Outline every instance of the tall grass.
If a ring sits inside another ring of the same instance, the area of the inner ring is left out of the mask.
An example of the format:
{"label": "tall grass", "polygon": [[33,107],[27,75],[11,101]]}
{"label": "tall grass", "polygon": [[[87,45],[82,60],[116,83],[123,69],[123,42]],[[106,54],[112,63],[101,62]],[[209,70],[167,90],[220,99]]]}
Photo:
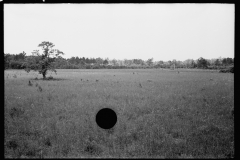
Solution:
{"label": "tall grass", "polygon": [[[5,132],[5,157],[25,157],[54,158],[71,157],[136,157],[141,158],[145,157],[170,158],[225,158],[234,156],[234,121],[231,111],[234,107],[233,74],[212,72],[181,70],[179,74],[175,71],[152,69],[135,69],[133,75],[133,70],[58,70],[58,74],[53,76],[53,79],[47,80],[35,79],[35,73],[26,73],[22,71],[5,71],[5,80],[4,93],[5,99],[4,112],[5,120],[4,124]],[[117,113],[118,121],[111,133],[98,127],[95,121],[95,116],[98,110],[105,107],[113,108]],[[29,79],[33,85],[29,86]],[[17,75],[16,79],[11,75]]]}

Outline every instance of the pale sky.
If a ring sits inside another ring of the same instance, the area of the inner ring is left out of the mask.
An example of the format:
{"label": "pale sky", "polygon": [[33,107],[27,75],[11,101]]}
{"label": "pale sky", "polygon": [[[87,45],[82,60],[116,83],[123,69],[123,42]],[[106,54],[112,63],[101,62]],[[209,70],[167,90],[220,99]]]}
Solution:
{"label": "pale sky", "polygon": [[4,53],[17,54],[25,51],[29,56],[33,50],[40,49],[38,46],[42,41],[49,41],[55,44],[55,48],[65,52],[64,58],[76,57],[95,58],[99,57],[113,59],[141,59],[145,60],[152,58],[156,61],[162,60],[165,61],[176,59],[176,60],[197,59],[201,57],[208,59],[226,57],[234,58],[234,38],[235,8],[235,4],[139,4],[134,4],[4,4]]}

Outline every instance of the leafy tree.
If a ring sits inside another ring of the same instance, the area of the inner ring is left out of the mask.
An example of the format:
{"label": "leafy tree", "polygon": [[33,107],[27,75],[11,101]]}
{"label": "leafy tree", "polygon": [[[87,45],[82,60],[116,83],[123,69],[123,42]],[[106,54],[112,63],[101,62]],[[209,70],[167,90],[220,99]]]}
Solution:
{"label": "leafy tree", "polygon": [[152,66],[153,64],[153,58],[149,59],[146,61],[146,62],[148,66]]}
{"label": "leafy tree", "polygon": [[123,60],[117,60],[117,64],[120,66],[123,66],[124,63]]}
{"label": "leafy tree", "polygon": [[30,72],[30,70],[37,71],[41,74],[43,75],[43,79],[45,79],[48,70],[54,71],[55,73],[57,72],[55,69],[54,64],[56,57],[57,57],[62,54],[62,55],[64,54],[63,52],[58,50],[59,49],[53,49],[54,46],[56,46],[52,43],[47,41],[44,41],[37,46],[40,47],[41,47],[43,51],[43,53],[39,53],[39,50],[35,50],[32,52],[32,56],[27,57],[26,59],[25,66],[26,66],[25,70],[28,72]]}
{"label": "leafy tree", "polygon": [[67,65],[67,60],[63,58],[60,56],[58,56],[55,60],[55,66],[53,66],[57,69],[64,69]]}
{"label": "leafy tree", "polygon": [[172,67],[174,69],[175,69],[177,61],[175,60],[177,59],[173,59],[172,62],[171,68]]}
{"label": "leafy tree", "polygon": [[10,68],[10,64],[13,59],[14,59],[13,55],[12,55],[8,53],[7,53],[5,54],[4,55],[4,69],[6,69]]}
{"label": "leafy tree", "polygon": [[116,66],[117,65],[117,61],[118,60],[114,59],[112,60],[111,61],[114,66]]}
{"label": "leafy tree", "polygon": [[23,65],[26,53],[23,51],[24,52],[14,55],[16,54],[8,54],[10,53],[4,54],[4,69],[12,68],[13,69],[23,69],[24,67],[24,65]]}
{"label": "leafy tree", "polygon": [[233,64],[233,59],[231,58],[223,58],[222,63],[224,65],[228,65]]}
{"label": "leafy tree", "polygon": [[217,60],[213,63],[217,66],[220,66],[221,64],[219,59],[215,59]]}
{"label": "leafy tree", "polygon": [[75,61],[77,65],[80,63],[80,60],[78,56],[75,58]]}
{"label": "leafy tree", "polygon": [[79,64],[82,66],[84,66],[86,64],[84,60],[80,60]]}
{"label": "leafy tree", "polygon": [[160,68],[163,67],[164,63],[163,61],[157,61],[155,66],[156,68]]}
{"label": "leafy tree", "polygon": [[131,60],[124,59],[124,62],[123,62],[125,66],[131,66],[133,63],[133,61]]}
{"label": "leafy tree", "polygon": [[85,62],[88,64],[89,63],[90,63],[88,58],[86,58]]}
{"label": "leafy tree", "polygon": [[96,63],[99,65],[103,64],[104,60],[103,59],[99,57],[100,58],[96,58]]}
{"label": "leafy tree", "polygon": [[97,63],[95,59],[94,58],[90,58],[89,62],[90,60],[90,63]]}
{"label": "leafy tree", "polygon": [[161,60],[157,62],[159,63],[158,64],[162,65],[163,64],[165,63]]}
{"label": "leafy tree", "polygon": [[205,59],[201,57],[197,60],[197,67],[200,68],[207,68],[208,64],[208,61]]}
{"label": "leafy tree", "polygon": [[84,56],[82,59],[82,61],[86,63],[86,60]]}
{"label": "leafy tree", "polygon": [[104,65],[108,65],[108,60],[106,58],[103,62]]}
{"label": "leafy tree", "polygon": [[144,65],[144,61],[141,59],[133,59],[132,62],[137,65]]}
{"label": "leafy tree", "polygon": [[26,53],[24,51],[21,53],[17,54],[14,56],[14,60],[18,61],[19,60],[23,61],[25,59]]}
{"label": "leafy tree", "polygon": [[75,57],[71,57],[68,61],[69,61],[69,63],[73,64],[77,64],[77,61]]}
{"label": "leafy tree", "polygon": [[191,68],[196,68],[197,66],[197,61],[196,60],[192,60],[191,63]]}

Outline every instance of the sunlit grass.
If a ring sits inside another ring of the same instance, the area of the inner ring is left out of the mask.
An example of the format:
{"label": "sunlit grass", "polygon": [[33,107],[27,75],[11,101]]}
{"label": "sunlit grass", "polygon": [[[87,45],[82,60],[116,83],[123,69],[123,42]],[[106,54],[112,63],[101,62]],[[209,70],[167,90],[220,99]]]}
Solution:
{"label": "sunlit grass", "polygon": [[[5,84],[4,89],[5,107],[5,157],[40,157],[44,158],[51,157],[147,157],[170,158],[195,158],[217,157],[224,158],[233,156],[233,146],[234,138],[233,134],[234,122],[231,111],[234,107],[233,74],[204,71],[196,71],[180,70],[179,74],[174,71],[151,69],[128,70],[58,70],[57,75],[53,74],[54,80],[43,81],[40,74],[35,81],[36,73],[12,70],[5,71]],[[95,116],[98,110],[105,107],[113,108],[118,116],[118,121],[114,128],[113,134],[109,134],[97,126],[95,122]],[[29,79],[33,85],[29,86]],[[138,87],[141,82],[142,88]]]}

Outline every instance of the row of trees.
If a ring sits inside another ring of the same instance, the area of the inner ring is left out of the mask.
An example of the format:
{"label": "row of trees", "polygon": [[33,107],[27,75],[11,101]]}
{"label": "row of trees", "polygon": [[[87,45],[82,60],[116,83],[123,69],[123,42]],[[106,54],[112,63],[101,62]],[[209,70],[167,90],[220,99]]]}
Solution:
{"label": "row of trees", "polygon": [[25,60],[26,54],[24,51],[23,52],[15,55],[16,54],[4,54],[4,68],[6,69],[10,68],[15,69],[24,69],[24,66],[22,66]]}
{"label": "row of trees", "polygon": [[[106,59],[98,58],[72,57],[68,59],[66,59],[60,56],[54,58],[54,68],[59,69],[87,69],[110,68],[173,68],[175,65],[175,68],[193,68],[216,69],[220,69],[234,64],[234,59],[230,58],[205,59],[201,57],[200,58],[196,60],[190,59],[183,61],[171,60],[173,61],[153,61],[153,58],[149,59],[145,61],[141,59],[130,59],[119,60],[113,59],[111,60],[107,58]],[[26,56],[26,52],[21,52],[23,53],[15,54],[4,54],[5,69],[11,68],[12,69],[22,69],[26,68],[25,63],[26,59],[27,59],[33,56]]]}
{"label": "row of trees", "polygon": [[129,60],[127,59],[121,60],[111,59],[113,60],[98,58],[87,58],[83,57],[81,58],[77,57],[73,57],[69,59],[66,59],[60,56],[65,53],[57,49],[52,49],[55,45],[50,42],[44,41],[37,46],[42,49],[42,53],[38,50],[34,50],[31,56],[26,56],[26,53],[24,52],[17,54],[4,54],[4,69],[24,69],[28,72],[31,70],[38,71],[45,78],[48,70],[56,72],[55,68],[56,69],[95,69],[106,68],[110,69],[125,68],[181,68],[191,68],[214,69],[222,69],[234,65],[234,59],[230,58],[221,58],[208,60],[201,57],[197,60],[189,59],[182,61],[173,60],[171,61],[153,61],[153,57],[145,61],[141,59],[133,59]]}

